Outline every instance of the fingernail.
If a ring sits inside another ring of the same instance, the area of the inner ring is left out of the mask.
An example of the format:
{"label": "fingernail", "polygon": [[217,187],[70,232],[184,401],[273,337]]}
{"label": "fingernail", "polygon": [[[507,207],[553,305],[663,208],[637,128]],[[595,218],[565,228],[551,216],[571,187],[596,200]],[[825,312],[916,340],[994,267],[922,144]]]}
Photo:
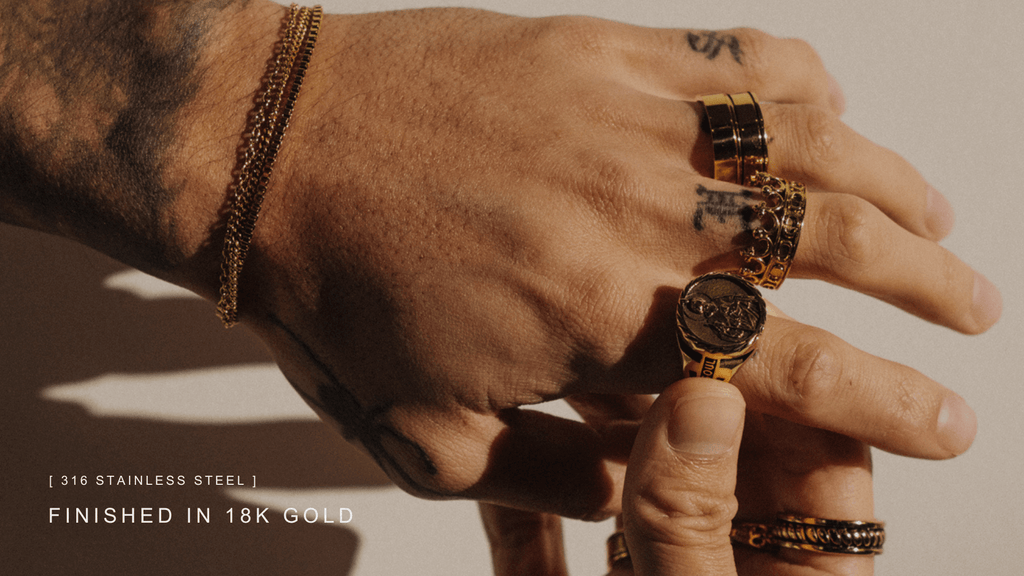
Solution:
{"label": "fingernail", "polygon": [[976,319],[986,328],[990,326],[996,322],[1000,316],[1002,311],[1002,298],[1000,292],[993,283],[979,273],[975,272],[973,295],[973,311]]}
{"label": "fingernail", "polygon": [[972,443],[977,431],[977,422],[975,413],[959,395],[951,393],[944,401],[939,412],[937,422],[937,431],[941,444],[955,456],[966,451]]}
{"label": "fingernail", "polygon": [[728,452],[737,441],[737,435],[744,418],[745,407],[741,400],[729,396],[710,395],[697,397],[684,397],[677,401],[668,428],[668,439],[673,448],[677,451],[700,457],[720,456]]}
{"label": "fingernail", "polygon": [[955,223],[955,214],[952,206],[944,196],[933,187],[929,186],[927,191],[926,208],[926,225],[931,233],[938,238],[943,238],[949,234]]}
{"label": "fingernail", "polygon": [[830,99],[830,104],[835,112],[839,115],[842,115],[846,108],[846,101],[844,93],[840,85],[836,79],[832,74],[826,72],[828,83],[828,87]]}

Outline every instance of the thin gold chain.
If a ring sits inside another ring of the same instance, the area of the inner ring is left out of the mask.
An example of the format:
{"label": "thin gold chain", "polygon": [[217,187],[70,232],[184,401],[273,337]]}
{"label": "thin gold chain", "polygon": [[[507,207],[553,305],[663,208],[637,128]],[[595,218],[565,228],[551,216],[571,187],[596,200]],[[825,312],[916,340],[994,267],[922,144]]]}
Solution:
{"label": "thin gold chain", "polygon": [[221,283],[217,313],[227,328],[238,322],[238,291],[239,279],[277,156],[317,40],[322,20],[322,10],[319,5],[312,8],[302,7],[292,4],[279,51],[266,82],[266,87],[252,116],[248,145],[241,165],[226,229],[222,258]]}

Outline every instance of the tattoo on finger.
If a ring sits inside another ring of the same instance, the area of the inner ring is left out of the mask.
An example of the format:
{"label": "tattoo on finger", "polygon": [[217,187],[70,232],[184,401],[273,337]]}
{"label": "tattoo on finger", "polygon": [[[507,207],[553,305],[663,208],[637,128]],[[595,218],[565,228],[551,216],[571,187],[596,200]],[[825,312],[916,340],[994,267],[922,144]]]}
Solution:
{"label": "tattoo on finger", "polygon": [[689,32],[687,35],[687,40],[690,47],[694,52],[704,54],[708,60],[715,60],[721,53],[725,48],[736,63],[742,64],[743,51],[741,49],[739,40],[736,36],[728,34],[720,34],[714,31],[702,31],[700,32]]}
{"label": "tattoo on finger", "polygon": [[694,229],[699,232],[705,230],[710,221],[716,221],[720,224],[726,224],[730,222],[738,223],[744,231],[752,228],[754,196],[753,192],[747,190],[735,191],[712,190],[698,184],[695,192],[699,199],[692,220]]}

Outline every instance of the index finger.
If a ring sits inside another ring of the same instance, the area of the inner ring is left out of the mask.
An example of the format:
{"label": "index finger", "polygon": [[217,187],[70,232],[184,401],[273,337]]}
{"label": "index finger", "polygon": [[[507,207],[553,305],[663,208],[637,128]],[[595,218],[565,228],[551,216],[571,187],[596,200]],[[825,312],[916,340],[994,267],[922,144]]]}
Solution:
{"label": "index finger", "polygon": [[752,410],[774,415],[804,425],[834,431],[896,454],[929,459],[951,458],[967,450],[976,434],[976,416],[960,396],[912,368],[863,352],[825,331],[782,318],[769,317],[755,355],[743,365],[732,381],[742,392]]}

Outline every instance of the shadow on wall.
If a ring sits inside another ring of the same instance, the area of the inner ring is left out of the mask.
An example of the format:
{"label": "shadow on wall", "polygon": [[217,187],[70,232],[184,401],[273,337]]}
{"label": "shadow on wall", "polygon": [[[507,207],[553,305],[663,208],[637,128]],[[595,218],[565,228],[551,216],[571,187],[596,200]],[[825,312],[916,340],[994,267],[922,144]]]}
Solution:
{"label": "shadow on wall", "polygon": [[[87,249],[43,234],[0,225],[0,376],[4,392],[0,408],[0,483],[0,562],[5,573],[94,575],[127,574],[165,575],[350,574],[359,541],[352,529],[320,524],[286,524],[277,513],[269,524],[240,524],[242,509],[250,505],[227,497],[224,486],[206,486],[206,474],[239,477],[248,485],[255,475],[260,488],[299,489],[383,486],[390,484],[373,462],[317,421],[289,421],[227,425],[193,424],[121,417],[96,417],[79,405],[44,399],[46,388],[114,373],[149,376],[193,370],[270,363],[261,343],[243,328],[225,332],[209,304],[196,299],[145,300],[104,286],[104,280],[126,267]],[[151,485],[133,486],[117,485],[118,476],[139,476]],[[64,476],[87,480],[86,485],[60,486]],[[196,523],[196,510],[210,510],[210,523]],[[173,485],[154,486],[157,476],[172,476]],[[76,509],[85,511],[93,522],[75,522]],[[142,523],[143,508],[153,508],[153,523]],[[170,510],[171,521],[159,523],[159,507]],[[107,524],[106,508],[114,508],[117,522]],[[125,511],[134,511],[135,522],[123,522]],[[234,523],[229,523],[228,509],[234,509]],[[195,485],[196,475],[203,477],[203,486]],[[50,509],[59,509],[51,523]]]}

